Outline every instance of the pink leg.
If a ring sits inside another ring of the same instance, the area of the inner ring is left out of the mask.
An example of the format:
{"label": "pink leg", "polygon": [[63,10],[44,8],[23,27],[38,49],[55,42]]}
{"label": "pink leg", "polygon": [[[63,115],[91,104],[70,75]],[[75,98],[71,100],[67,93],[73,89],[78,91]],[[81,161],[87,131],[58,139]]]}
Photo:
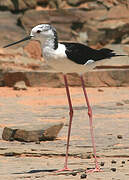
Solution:
{"label": "pink leg", "polygon": [[86,102],[88,109],[89,122],[90,126],[90,130],[92,142],[93,150],[95,161],[95,169],[93,169],[86,172],[96,172],[101,171],[97,160],[96,153],[96,148],[94,134],[93,128],[92,115],[92,111],[88,98],[87,93],[85,87],[83,76],[81,74],[80,79],[81,77],[82,86]]}
{"label": "pink leg", "polygon": [[69,105],[69,111],[70,109],[69,115],[70,117],[68,131],[67,140],[66,153],[64,167],[63,169],[56,171],[58,172],[65,171],[69,171],[70,169],[68,167],[68,158],[69,144],[70,140],[71,128],[72,124],[73,112],[72,104],[71,100],[70,95],[68,84],[66,75],[64,75],[64,79],[66,91],[67,96]]}

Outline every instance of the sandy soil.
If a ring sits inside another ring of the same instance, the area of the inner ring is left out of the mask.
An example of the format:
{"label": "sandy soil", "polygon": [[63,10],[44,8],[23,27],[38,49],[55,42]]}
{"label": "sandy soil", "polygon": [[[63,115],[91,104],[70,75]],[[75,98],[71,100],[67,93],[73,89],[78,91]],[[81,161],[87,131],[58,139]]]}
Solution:
{"label": "sandy soil", "polygon": [[[74,110],[74,114],[69,155],[70,153],[69,163],[69,167],[74,170],[77,169],[77,175],[73,177],[72,172],[68,172],[59,174],[51,172],[54,169],[58,169],[63,168],[68,124],[68,105],[65,92],[65,88],[29,88],[25,91],[16,91],[11,88],[1,87],[0,90],[0,105],[1,109],[0,114],[0,164],[0,179],[18,180],[23,179],[31,179],[65,180],[80,179],[86,168],[94,167],[94,162],[91,141],[89,130],[89,123],[87,113],[87,108],[85,105],[85,100],[83,94],[82,89],[78,87],[70,88],[71,96]],[[129,132],[129,88],[118,87],[120,88],[87,88],[88,94],[93,111],[95,136],[96,138],[97,154],[99,163],[103,171],[98,173],[87,174],[87,180],[103,180],[107,179],[122,180],[129,180]],[[58,122],[59,121],[63,121],[65,125],[59,134],[57,140],[42,142],[40,144],[30,143],[23,143],[16,141],[9,142],[3,141],[1,136],[4,126],[27,125],[34,125],[38,123]],[[112,163],[112,159],[116,161],[116,163]],[[101,166],[102,162],[104,162],[104,166]],[[12,155],[8,154],[13,151]],[[115,171],[111,170],[116,167]],[[79,169],[81,168],[83,172]]]}

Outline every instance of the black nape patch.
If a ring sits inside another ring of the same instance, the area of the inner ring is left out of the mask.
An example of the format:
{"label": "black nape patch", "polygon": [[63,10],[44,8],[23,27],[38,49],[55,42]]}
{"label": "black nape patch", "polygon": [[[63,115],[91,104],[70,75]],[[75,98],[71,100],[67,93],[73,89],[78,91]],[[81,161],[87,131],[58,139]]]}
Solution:
{"label": "black nape patch", "polygon": [[54,34],[54,49],[55,51],[58,47],[58,36],[56,31],[55,28],[52,27],[52,30]]}

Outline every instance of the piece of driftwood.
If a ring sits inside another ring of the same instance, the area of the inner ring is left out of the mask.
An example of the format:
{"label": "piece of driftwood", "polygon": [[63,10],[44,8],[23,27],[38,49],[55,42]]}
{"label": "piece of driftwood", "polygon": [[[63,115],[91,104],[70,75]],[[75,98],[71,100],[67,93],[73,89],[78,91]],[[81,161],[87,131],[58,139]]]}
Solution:
{"label": "piece of driftwood", "polygon": [[57,136],[59,132],[63,126],[63,123],[53,123],[55,124],[37,125],[36,126],[34,125],[27,126],[21,127],[23,126],[9,127],[5,127],[2,134],[2,138],[5,140],[9,141],[18,140],[16,141],[33,142],[49,140],[54,140]]}

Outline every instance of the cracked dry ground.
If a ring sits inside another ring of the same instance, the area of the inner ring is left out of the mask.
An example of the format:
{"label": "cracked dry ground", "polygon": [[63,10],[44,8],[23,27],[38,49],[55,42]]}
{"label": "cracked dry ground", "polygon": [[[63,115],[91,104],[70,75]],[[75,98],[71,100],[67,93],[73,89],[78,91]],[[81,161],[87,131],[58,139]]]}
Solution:
{"label": "cracked dry ground", "polygon": [[[86,168],[94,167],[94,160],[92,154],[91,140],[89,130],[89,122],[82,89],[79,87],[70,88],[74,110],[74,115],[70,145],[69,168],[76,170],[77,174],[73,174],[70,172],[55,173],[51,170],[63,168],[68,124],[68,106],[64,88],[30,88],[26,91],[15,91],[10,88],[0,88],[0,164],[0,179],[13,180],[22,180],[26,179],[33,180],[65,180],[80,179]],[[129,178],[129,87],[120,87],[118,88],[88,88],[87,90],[93,110],[95,136],[97,149],[98,160],[102,170],[102,172],[97,173],[87,174],[87,180],[128,180]],[[33,143],[26,143],[15,141],[9,142],[2,140],[2,132],[4,127],[6,126],[10,127],[18,124],[32,126],[38,123],[38,124],[54,122],[60,122],[58,121],[64,122],[64,127],[60,132],[57,139],[53,141],[46,141],[39,144]]]}

